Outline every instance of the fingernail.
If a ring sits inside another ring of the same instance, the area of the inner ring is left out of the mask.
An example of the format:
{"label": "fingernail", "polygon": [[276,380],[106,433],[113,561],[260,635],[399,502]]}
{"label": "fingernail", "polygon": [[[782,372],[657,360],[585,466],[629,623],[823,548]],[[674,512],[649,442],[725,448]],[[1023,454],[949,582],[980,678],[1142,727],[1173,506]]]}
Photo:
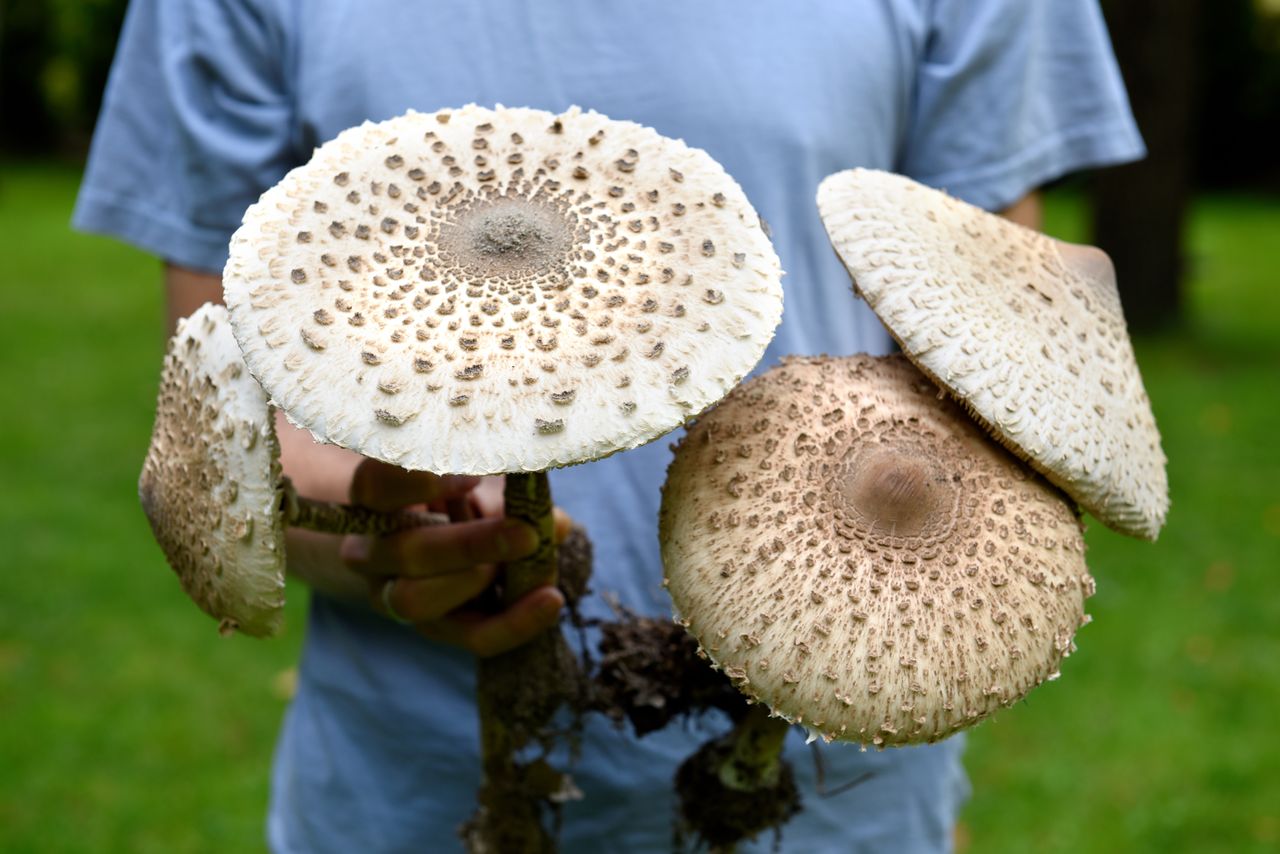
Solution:
{"label": "fingernail", "polygon": [[352,564],[363,564],[369,560],[370,552],[370,545],[367,538],[358,536],[349,536],[344,539],[340,549],[340,556],[345,563]]}
{"label": "fingernail", "polygon": [[538,544],[537,532],[530,526],[518,520],[507,520],[503,525],[499,539],[500,545],[501,559],[506,560],[512,558],[526,556],[535,550]]}
{"label": "fingernail", "polygon": [[548,598],[538,604],[537,609],[537,613],[540,619],[544,620],[548,620],[558,615],[561,608],[561,604],[559,600],[554,598]]}

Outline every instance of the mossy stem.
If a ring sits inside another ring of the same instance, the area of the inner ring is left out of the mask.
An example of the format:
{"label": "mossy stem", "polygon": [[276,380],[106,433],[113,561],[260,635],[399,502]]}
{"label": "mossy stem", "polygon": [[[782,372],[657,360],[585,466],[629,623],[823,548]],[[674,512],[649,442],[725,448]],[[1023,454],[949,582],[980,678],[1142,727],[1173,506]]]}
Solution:
{"label": "mossy stem", "polygon": [[750,706],[746,715],[738,721],[730,735],[731,749],[726,760],[717,773],[720,779],[727,788],[739,791],[751,791],[776,785],[780,771],[782,750],[790,725],[785,719],[771,716],[766,705],[758,703]]}
{"label": "mossy stem", "polygon": [[506,517],[510,519],[518,519],[534,529],[538,537],[537,547],[530,555],[507,563],[504,568],[503,604],[510,605],[538,586],[555,584],[557,567],[553,507],[548,475],[544,472],[526,472],[506,475],[504,496]]}
{"label": "mossy stem", "polygon": [[286,477],[283,489],[282,504],[285,525],[323,533],[379,536],[417,527],[445,524],[450,520],[444,515],[430,512],[405,510],[387,513],[373,510],[361,506],[322,501],[300,496]]}
{"label": "mossy stem", "polygon": [[[540,854],[555,848],[541,821],[540,798],[525,781],[525,771],[515,754],[539,733],[563,698],[559,696],[567,663],[562,655],[563,639],[551,630],[508,652],[480,661],[478,669],[478,704],[484,780],[478,795],[480,806],[464,837],[473,852],[492,851]],[[545,472],[507,474],[504,496],[506,517],[522,520],[538,533],[538,545],[530,555],[505,564],[502,586],[503,604],[509,606],[537,587],[556,583],[557,565],[553,510],[549,482]]]}

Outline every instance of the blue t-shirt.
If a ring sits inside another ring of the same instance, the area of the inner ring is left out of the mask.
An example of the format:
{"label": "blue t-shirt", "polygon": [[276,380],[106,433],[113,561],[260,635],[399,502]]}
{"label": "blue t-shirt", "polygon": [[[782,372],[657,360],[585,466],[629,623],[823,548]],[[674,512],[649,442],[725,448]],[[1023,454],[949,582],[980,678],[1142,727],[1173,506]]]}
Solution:
{"label": "blue t-shirt", "polygon": [[[646,124],[708,151],[738,180],[771,228],[786,275],[786,315],[762,365],[786,354],[877,352],[889,344],[877,320],[857,301],[820,225],[813,194],[824,175],[859,165],[894,170],[993,210],[1067,171],[1136,158],[1142,149],[1093,0],[796,0],[786,3],[697,0],[609,3],[598,0],[432,0],[135,0],[129,11],[75,216],[80,228],[113,234],[180,265],[218,272],[244,209],[318,144],[360,121],[475,102],[562,110],[573,104]],[[479,774],[472,659],[364,611],[314,595],[296,697],[287,714],[275,761],[268,836],[277,852],[453,850],[455,826],[472,812]],[[785,829],[783,850],[915,852],[948,850],[952,823],[968,787],[958,761],[962,742],[878,752],[834,744],[821,748],[829,788],[872,771],[871,780],[834,798],[817,795],[813,760],[798,736],[789,745],[806,809]],[[722,723],[673,727],[640,740],[593,719],[573,775],[587,797],[564,808],[564,851],[661,851],[670,846],[672,770]],[[659,489],[670,454],[663,441],[552,476],[556,500],[592,531],[596,549],[595,587],[641,613],[668,613],[655,534]],[[591,616],[611,616],[598,596],[586,604]]]}

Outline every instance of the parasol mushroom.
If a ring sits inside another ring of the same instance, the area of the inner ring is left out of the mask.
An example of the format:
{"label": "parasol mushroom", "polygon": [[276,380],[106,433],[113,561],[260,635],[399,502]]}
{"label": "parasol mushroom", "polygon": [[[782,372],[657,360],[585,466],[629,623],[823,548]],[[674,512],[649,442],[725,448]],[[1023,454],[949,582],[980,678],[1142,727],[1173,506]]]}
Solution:
{"label": "parasol mushroom", "polygon": [[706,742],[678,767],[674,780],[678,801],[676,836],[679,841],[690,835],[714,852],[734,852],[739,842],[755,838],[770,828],[779,836],[783,826],[802,809],[800,794],[791,765],[781,757],[789,725],[772,715],[766,706],[753,703],[738,717],[729,732]]}
{"label": "parasol mushroom", "polygon": [[[541,535],[537,553],[506,568],[504,595],[509,602],[555,577],[546,470],[603,457],[657,438],[715,402],[759,360],[781,316],[780,266],[757,215],[738,186],[710,156],[644,127],[573,109],[558,116],[537,110],[467,107],[353,127],[326,144],[251,207],[233,240],[224,280],[235,331],[250,369],[291,420],[325,441],[411,469],[451,474],[507,474],[507,513],[532,523]],[[489,724],[483,735],[487,766],[523,741]],[[526,647],[506,657],[512,681],[539,679],[529,656],[555,657]],[[482,666],[481,705],[514,715],[513,704],[484,699],[501,681],[486,677]]]}
{"label": "parasol mushroom", "polygon": [[219,620],[224,634],[236,630],[252,636],[271,636],[279,630],[285,598],[285,527],[294,526],[332,533],[378,533],[440,521],[433,513],[380,514],[366,509],[315,501],[297,495],[281,472],[273,415],[265,394],[246,370],[223,307],[207,303],[181,322],[169,345],[163,366],[152,438],[139,480],[140,500],[156,538],[187,593],[200,608]]}
{"label": "parasol mushroom", "polygon": [[936,741],[1013,703],[1045,680],[1055,678],[1077,628],[1087,621],[1082,605],[1094,586],[1085,566],[1081,527],[1070,505],[1056,490],[989,439],[904,358],[793,359],[740,387],[694,426],[680,444],[668,474],[660,520],[667,585],[681,620],[708,654],[746,693],[787,721],[808,727],[812,735],[881,746]]}
{"label": "parasol mushroom", "polygon": [[1128,336],[1111,263],[1102,250],[1060,242],[897,175],[859,168],[827,177],[818,190],[818,205],[831,240],[861,294],[918,367],[956,397],[1000,442],[1035,467],[1106,525],[1122,533],[1155,540],[1169,509],[1166,458]]}

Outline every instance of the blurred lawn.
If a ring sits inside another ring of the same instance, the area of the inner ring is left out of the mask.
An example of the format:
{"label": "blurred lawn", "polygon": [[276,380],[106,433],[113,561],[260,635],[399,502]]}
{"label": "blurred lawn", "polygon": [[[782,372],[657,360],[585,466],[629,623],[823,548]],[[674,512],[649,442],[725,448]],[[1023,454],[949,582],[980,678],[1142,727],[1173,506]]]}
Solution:
{"label": "blurred lawn", "polygon": [[293,589],[285,638],[269,643],[217,636],[214,623],[187,603],[152,539],[136,498],[136,479],[149,437],[162,344],[159,262],[113,242],[72,233],[66,227],[79,174],[70,169],[10,164],[0,170],[0,227],[4,249],[0,277],[0,542],[9,543],[0,582],[0,850],[7,852],[97,851],[122,852],[250,851],[260,849],[271,747],[284,704],[276,682],[297,657],[306,597]]}
{"label": "blurred lawn", "polygon": [[[0,537],[10,545],[0,582],[0,849],[7,852],[260,850],[271,746],[299,644],[305,595],[291,588],[290,628],[282,640],[223,639],[185,600],[155,547],[134,497],[137,470],[148,438],[161,345],[159,263],[110,241],[73,234],[66,227],[78,175],[63,167],[9,164],[0,168],[0,297]],[[1100,584],[1078,652],[1064,667],[1064,678],[973,733],[969,766],[976,790],[961,827],[961,842],[975,852],[1247,851],[1280,850],[1280,452],[1276,448],[1280,391],[1280,290],[1277,286],[1280,203],[1232,197],[1200,203],[1189,232],[1192,270],[1189,319],[1182,333],[1138,342],[1139,357],[1169,455],[1173,510],[1159,545],[1126,540],[1093,524],[1089,533],[1091,567]],[[1072,240],[1083,235],[1078,203],[1063,197],[1050,199],[1049,231]]]}

